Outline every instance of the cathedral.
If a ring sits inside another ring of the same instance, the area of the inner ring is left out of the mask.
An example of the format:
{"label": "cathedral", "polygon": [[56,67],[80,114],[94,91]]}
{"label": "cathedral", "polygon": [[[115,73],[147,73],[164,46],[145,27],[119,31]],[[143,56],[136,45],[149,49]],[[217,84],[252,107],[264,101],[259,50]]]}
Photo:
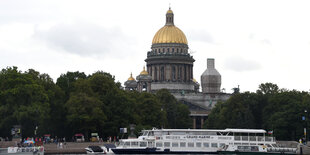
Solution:
{"label": "cathedral", "polygon": [[153,38],[152,43],[151,50],[147,52],[147,57],[145,60],[146,64],[146,68],[144,67],[141,73],[136,78],[133,78],[132,73],[124,85],[126,90],[135,90],[140,92],[144,91],[153,93],[161,89],[167,89],[180,101],[188,106],[190,111],[190,115],[193,120],[193,128],[196,129],[202,128],[203,124],[211,110],[217,102],[226,100],[231,96],[221,91],[221,75],[215,68],[215,60],[211,58],[207,58],[207,67],[201,76],[201,93],[200,90],[200,85],[193,77],[193,67],[195,60],[188,51],[189,48],[187,39],[184,33],[179,28],[174,25],[174,15],[170,7],[166,14],[166,23],[162,28],[158,30]]}

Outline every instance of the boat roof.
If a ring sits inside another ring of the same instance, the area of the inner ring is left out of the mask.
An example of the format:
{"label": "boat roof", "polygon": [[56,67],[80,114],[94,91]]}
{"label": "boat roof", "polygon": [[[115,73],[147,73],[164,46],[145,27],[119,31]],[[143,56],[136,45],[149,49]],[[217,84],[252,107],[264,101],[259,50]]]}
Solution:
{"label": "boat roof", "polygon": [[246,133],[266,133],[266,131],[262,129],[225,129],[225,131],[231,132]]}
{"label": "boat roof", "polygon": [[266,131],[262,129],[232,129],[229,128],[225,129],[159,129],[145,130],[142,131],[152,131],[165,132],[163,131],[170,132],[189,132],[187,131],[196,132],[224,132],[241,133],[266,133]]}

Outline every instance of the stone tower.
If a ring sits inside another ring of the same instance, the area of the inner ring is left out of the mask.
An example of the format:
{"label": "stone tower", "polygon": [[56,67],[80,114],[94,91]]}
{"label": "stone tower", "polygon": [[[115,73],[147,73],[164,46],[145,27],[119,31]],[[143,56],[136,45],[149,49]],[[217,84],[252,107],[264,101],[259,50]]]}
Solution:
{"label": "stone tower", "polygon": [[167,89],[171,92],[191,92],[195,91],[195,84],[193,81],[193,62],[195,61],[192,56],[188,52],[188,45],[186,37],[180,29],[174,25],[174,15],[170,7],[166,14],[166,24],[162,28],[158,30],[153,39],[151,49],[147,54],[147,59],[145,60],[147,64],[147,70],[151,77],[152,85],[152,91],[156,91],[163,88]]}
{"label": "stone tower", "polygon": [[201,80],[202,90],[203,93],[220,93],[221,83],[221,76],[217,70],[215,68],[215,63],[214,65],[215,60],[212,58],[208,58],[207,61],[207,68],[201,76]]}
{"label": "stone tower", "polygon": [[137,90],[140,92],[146,91],[147,92],[151,92],[151,77],[145,69],[145,67],[143,67],[143,70],[136,78],[138,82],[137,83]]}

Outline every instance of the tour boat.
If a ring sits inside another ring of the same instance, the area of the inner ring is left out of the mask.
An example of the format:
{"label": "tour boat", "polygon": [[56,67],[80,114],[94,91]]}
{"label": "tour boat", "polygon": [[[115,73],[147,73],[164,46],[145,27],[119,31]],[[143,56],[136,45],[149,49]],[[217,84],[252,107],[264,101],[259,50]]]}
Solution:
{"label": "tour boat", "polygon": [[274,137],[270,137],[266,135],[266,131],[261,129],[226,129],[222,130],[210,129],[157,129],[153,128],[152,130],[143,130],[142,135],[134,139],[121,139],[117,147],[111,150],[116,154],[219,154],[234,153],[234,154],[243,153],[274,154],[281,153],[279,154],[288,153],[296,154],[297,149],[295,148],[290,149],[286,148],[281,150],[281,148],[275,147],[276,143]]}

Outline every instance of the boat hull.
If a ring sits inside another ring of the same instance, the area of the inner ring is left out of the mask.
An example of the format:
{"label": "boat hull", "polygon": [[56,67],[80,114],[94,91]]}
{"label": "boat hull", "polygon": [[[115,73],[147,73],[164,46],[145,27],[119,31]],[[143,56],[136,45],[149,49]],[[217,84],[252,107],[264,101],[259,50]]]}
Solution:
{"label": "boat hull", "polygon": [[125,148],[119,149],[115,148],[117,149],[112,149],[112,151],[116,154],[218,154],[218,152],[211,152],[195,151],[171,151],[168,149],[163,150],[165,151],[159,150],[158,150],[155,148],[143,148],[139,149],[129,148],[123,149]]}
{"label": "boat hull", "polygon": [[249,152],[233,151],[220,151],[217,153],[222,155],[226,154],[230,154],[230,155],[234,154],[238,155],[236,154],[240,155],[238,154],[254,155],[284,155],[282,154],[294,155],[294,154],[296,155],[296,153],[284,152]]}

